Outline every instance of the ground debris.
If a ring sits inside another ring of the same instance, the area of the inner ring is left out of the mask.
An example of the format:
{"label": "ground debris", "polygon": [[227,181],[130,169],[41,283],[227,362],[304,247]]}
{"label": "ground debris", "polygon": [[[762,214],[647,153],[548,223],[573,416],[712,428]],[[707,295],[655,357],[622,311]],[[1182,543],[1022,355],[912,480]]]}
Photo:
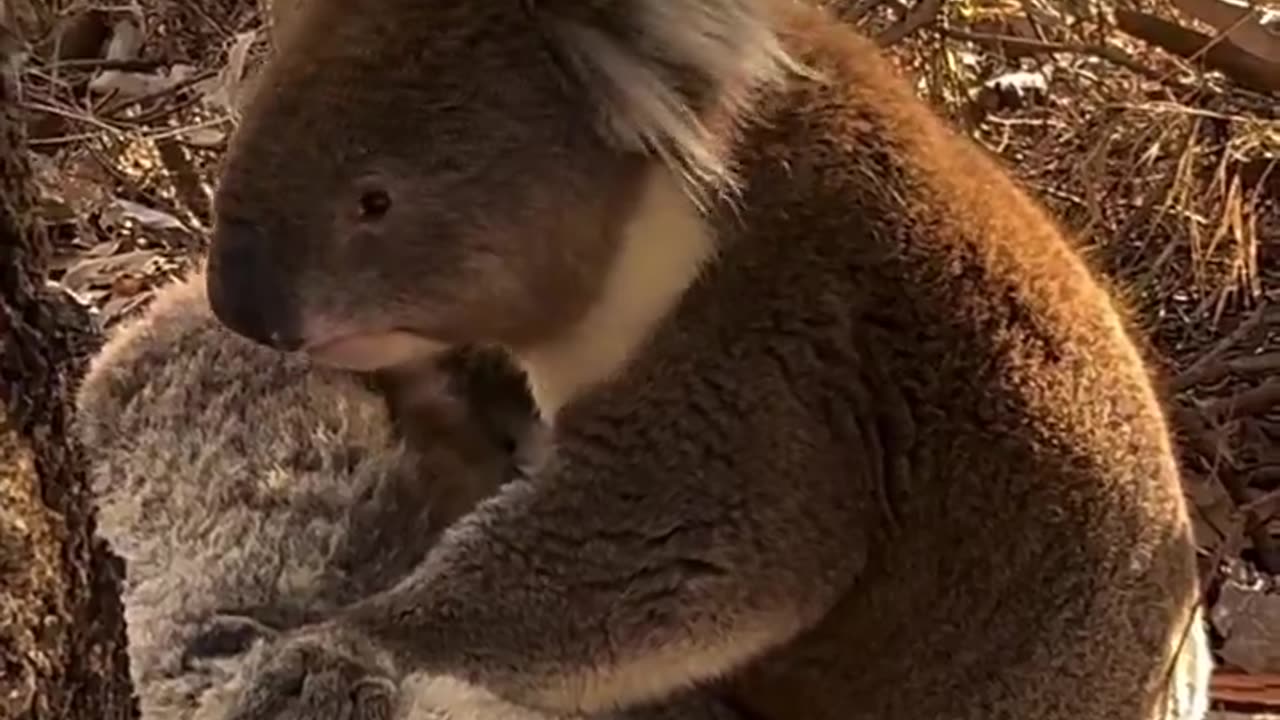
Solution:
{"label": "ground debris", "polygon": [[1211,617],[1214,627],[1224,639],[1220,652],[1222,659],[1228,663],[1252,673],[1280,673],[1280,578],[1259,572],[1244,560],[1231,559],[1226,562],[1227,567]]}

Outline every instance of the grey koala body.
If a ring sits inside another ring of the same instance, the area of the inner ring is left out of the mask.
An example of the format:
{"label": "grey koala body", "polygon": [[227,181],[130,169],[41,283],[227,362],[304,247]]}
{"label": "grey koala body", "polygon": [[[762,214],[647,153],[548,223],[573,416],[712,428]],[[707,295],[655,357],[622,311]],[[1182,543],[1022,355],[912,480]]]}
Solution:
{"label": "grey koala body", "polygon": [[[425,458],[395,433],[386,402],[355,374],[313,369],[307,359],[270,353],[225,331],[209,313],[200,276],[164,288],[144,316],[121,329],[96,358],[79,392],[77,428],[88,454],[102,533],[127,562],[126,609],[133,671],[145,719],[193,717],[198,707],[212,707],[255,641],[265,634],[324,618],[341,607],[390,584],[418,561],[447,519],[433,514]],[[476,469],[473,484],[491,493],[504,478],[497,465]],[[454,471],[471,470],[457,460]]]}
{"label": "grey koala body", "polygon": [[[1193,718],[1204,712],[1208,664],[1187,510],[1165,420],[1121,312],[1053,221],[979,148],[942,125],[868,41],[820,10],[787,0],[313,1],[289,25],[239,128],[220,183],[208,284],[217,317],[241,335],[346,368],[385,368],[472,342],[505,345],[527,370],[539,407],[553,422],[554,452],[533,476],[512,482],[457,523],[406,580],[280,642],[236,703],[236,719],[303,718],[323,712],[378,716],[396,704],[395,692],[352,697],[347,686],[298,679],[341,676],[366,684],[420,672],[450,676],[522,704],[568,712],[632,706],[692,686],[711,686],[759,717],[816,720]],[[364,650],[329,654],[332,642]]]}
{"label": "grey koala body", "polygon": [[[201,275],[166,286],[142,316],[119,329],[95,359],[79,391],[77,429],[85,448],[98,505],[100,531],[127,562],[125,597],[132,671],[144,720],[219,720],[246,673],[251,674],[267,639],[290,629],[326,618],[352,602],[389,587],[416,565],[444,528],[535,460],[523,453],[537,446],[538,423],[520,376],[491,354],[471,352],[381,379],[314,367],[304,357],[284,356],[235,336],[217,323],[208,309]],[[397,716],[406,720],[546,720],[546,716],[425,676],[407,679],[409,703]],[[731,718],[709,704],[700,714],[671,703],[645,717]]]}

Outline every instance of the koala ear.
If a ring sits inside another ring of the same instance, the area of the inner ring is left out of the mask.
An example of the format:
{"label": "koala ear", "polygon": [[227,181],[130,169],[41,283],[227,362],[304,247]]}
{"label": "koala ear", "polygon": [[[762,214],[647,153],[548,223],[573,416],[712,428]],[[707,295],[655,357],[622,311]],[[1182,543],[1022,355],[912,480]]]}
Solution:
{"label": "koala ear", "polygon": [[800,69],[782,48],[769,0],[523,0],[551,37],[555,49],[581,84],[593,95],[604,136],[623,150],[655,154],[694,187],[732,188],[734,177],[705,122],[712,115],[734,117],[745,107],[750,93],[759,86],[780,80],[787,71]]}

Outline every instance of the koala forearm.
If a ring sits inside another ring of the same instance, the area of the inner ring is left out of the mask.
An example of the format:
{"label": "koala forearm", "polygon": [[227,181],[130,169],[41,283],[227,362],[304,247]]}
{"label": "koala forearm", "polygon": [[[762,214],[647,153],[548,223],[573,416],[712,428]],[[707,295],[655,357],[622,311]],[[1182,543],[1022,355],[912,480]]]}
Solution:
{"label": "koala forearm", "polygon": [[[563,466],[536,481],[513,484],[448,533],[417,573],[394,589],[353,607],[348,619],[393,649],[408,671],[453,674],[516,702],[559,712],[588,712],[650,700],[724,673],[799,632],[820,617],[852,578],[858,563],[857,541],[819,540],[794,528],[814,525],[810,518],[788,516],[799,504],[726,497],[717,502],[693,502],[698,483],[646,480],[643,485],[591,481],[585,472]],[[711,497],[734,484],[726,482],[706,494]],[[815,547],[841,548],[841,552],[814,552]],[[786,523],[791,533],[774,532]]]}

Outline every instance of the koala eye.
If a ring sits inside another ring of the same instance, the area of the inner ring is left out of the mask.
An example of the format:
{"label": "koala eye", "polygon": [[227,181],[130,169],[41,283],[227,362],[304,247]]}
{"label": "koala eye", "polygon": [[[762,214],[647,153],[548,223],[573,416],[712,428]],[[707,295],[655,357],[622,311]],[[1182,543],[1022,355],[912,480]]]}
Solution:
{"label": "koala eye", "polygon": [[359,220],[366,222],[375,221],[384,217],[391,207],[392,201],[390,195],[385,191],[378,189],[364,191],[359,198]]}

